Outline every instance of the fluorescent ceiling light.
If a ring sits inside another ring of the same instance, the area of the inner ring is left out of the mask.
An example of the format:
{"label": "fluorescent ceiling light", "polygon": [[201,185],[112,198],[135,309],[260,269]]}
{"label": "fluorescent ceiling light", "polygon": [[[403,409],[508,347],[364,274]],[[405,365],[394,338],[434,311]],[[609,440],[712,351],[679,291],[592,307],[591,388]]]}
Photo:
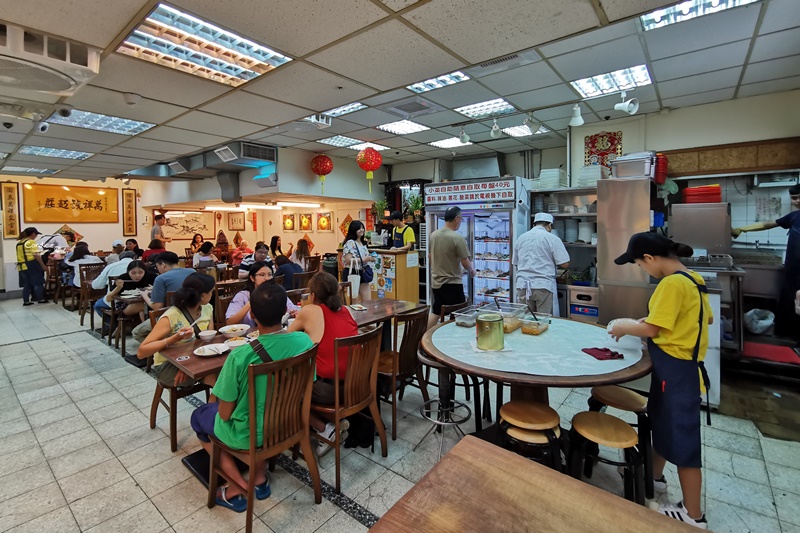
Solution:
{"label": "fluorescent ceiling light", "polygon": [[502,131],[508,135],[512,137],[522,137],[543,134],[551,131],[543,126],[542,126],[533,134],[527,126],[520,125],[502,129]]}
{"label": "fluorescent ceiling light", "polygon": [[5,159],[7,158],[9,154],[8,153],[0,152],[0,159]]}
{"label": "fluorescent ceiling light", "polygon": [[447,149],[464,146],[473,144],[471,142],[463,143],[461,141],[458,137],[455,137],[446,139],[429,143],[428,144],[432,146],[444,149]]}
{"label": "fluorescent ceiling light", "polygon": [[165,4],[159,4],[141,24],[137,26],[118,48],[117,52],[218,82],[236,87],[292,60],[264,46]]}
{"label": "fluorescent ceiling light", "polygon": [[321,205],[317,203],[289,202],[279,201],[275,205],[282,207],[288,207],[309,208],[319,208]]}
{"label": "fluorescent ceiling light", "polygon": [[466,81],[470,79],[467,75],[459,71],[457,71],[452,73],[443,75],[413,84],[406,87],[408,89],[418,94]]}
{"label": "fluorescent ceiling light", "polygon": [[377,128],[397,135],[402,135],[421,132],[431,129],[429,127],[407,120],[403,120],[395,122],[377,126]]}
{"label": "fluorescent ceiling light", "polygon": [[759,0],[688,0],[676,5],[666,8],[656,10],[640,17],[643,28],[646,31],[684,21],[736,7],[753,3]]}
{"label": "fluorescent ceiling light", "polygon": [[339,135],[327,138],[316,141],[317,142],[327,144],[332,146],[341,147],[348,147],[357,144],[361,143],[362,141],[355,139]]}
{"label": "fluorescent ceiling light", "polygon": [[646,65],[636,66],[571,82],[571,84],[584,98],[588,98],[606,95],[632,89],[638,87],[646,86],[652,84]]}
{"label": "fluorescent ceiling light", "polygon": [[473,104],[454,109],[455,111],[474,119],[480,119],[488,117],[512,113],[517,112],[514,107],[503,99],[499,98],[494,100]]}
{"label": "fluorescent ceiling light", "polygon": [[239,206],[206,206],[205,209],[212,211],[225,211],[240,212],[246,210],[281,210],[282,208],[278,206],[261,204],[239,204]]}
{"label": "fluorescent ceiling light", "polygon": [[67,150],[52,148],[26,145],[21,147],[18,154],[60,158],[67,159],[84,160],[96,154],[90,153],[78,151]]}
{"label": "fluorescent ceiling light", "polygon": [[347,147],[356,150],[363,150],[370,147],[378,151],[386,150],[390,148],[389,147],[369,142],[353,145]]}
{"label": "fluorescent ceiling light", "polygon": [[55,112],[46,121],[50,123],[83,128],[126,135],[136,135],[145,131],[155,126],[154,124],[96,113],[76,110],[73,110],[69,117],[64,117]]}
{"label": "fluorescent ceiling light", "polygon": [[367,108],[367,106],[359,102],[355,102],[346,105],[323,112],[323,114],[333,117],[338,117],[357,111]]}
{"label": "fluorescent ceiling light", "polygon": [[58,170],[44,169],[23,167],[9,166],[2,167],[2,171],[15,172],[21,173],[42,174],[54,174],[58,172]]}

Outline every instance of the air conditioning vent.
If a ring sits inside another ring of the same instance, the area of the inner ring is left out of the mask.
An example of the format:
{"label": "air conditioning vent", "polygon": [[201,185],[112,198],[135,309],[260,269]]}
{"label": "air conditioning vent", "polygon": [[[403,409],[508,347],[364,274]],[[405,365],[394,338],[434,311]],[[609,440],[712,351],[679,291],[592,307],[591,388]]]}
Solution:
{"label": "air conditioning vent", "polygon": [[378,106],[378,108],[389,113],[399,116],[405,119],[409,119],[438,112],[445,110],[445,108],[431,101],[418,96],[414,96],[389,104]]}
{"label": "air conditioning vent", "polygon": [[8,24],[0,24],[0,86],[66,95],[71,95],[80,87],[96,76],[99,70],[100,49],[73,42],[63,38],[27,30]]}
{"label": "air conditioning vent", "polygon": [[501,58],[496,59],[486,62],[477,65],[482,68],[489,68],[502,63],[519,58],[519,54],[513,54],[508,56]]}
{"label": "air conditioning vent", "polygon": [[472,77],[480,77],[495,73],[505,71],[517,67],[533,63],[541,59],[538,53],[533,50],[527,50],[481,63],[463,71]]}
{"label": "air conditioning vent", "polygon": [[236,154],[229,146],[225,146],[214,150],[214,153],[224,162],[229,162],[238,158]]}
{"label": "air conditioning vent", "polygon": [[273,162],[276,161],[276,149],[271,146],[259,145],[247,143],[242,143],[242,158],[247,158]]}

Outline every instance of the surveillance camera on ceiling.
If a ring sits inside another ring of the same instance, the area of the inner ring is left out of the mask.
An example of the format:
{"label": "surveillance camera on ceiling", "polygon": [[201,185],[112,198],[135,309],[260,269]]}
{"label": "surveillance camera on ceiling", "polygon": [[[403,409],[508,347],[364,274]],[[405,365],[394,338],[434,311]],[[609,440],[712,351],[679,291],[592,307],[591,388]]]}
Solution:
{"label": "surveillance camera on ceiling", "polygon": [[48,122],[38,121],[34,123],[34,128],[37,132],[42,133],[46,133],[49,129],[50,126]]}
{"label": "surveillance camera on ceiling", "polygon": [[137,105],[141,100],[142,97],[138,94],[134,93],[123,93],[123,97],[124,101],[127,105],[132,107]]}
{"label": "surveillance camera on ceiling", "polygon": [[71,116],[73,110],[72,106],[66,105],[59,105],[56,110],[59,116],[66,118],[67,118]]}
{"label": "surveillance camera on ceiling", "polygon": [[9,122],[3,122],[3,126],[4,128],[9,129],[13,128],[13,123]]}

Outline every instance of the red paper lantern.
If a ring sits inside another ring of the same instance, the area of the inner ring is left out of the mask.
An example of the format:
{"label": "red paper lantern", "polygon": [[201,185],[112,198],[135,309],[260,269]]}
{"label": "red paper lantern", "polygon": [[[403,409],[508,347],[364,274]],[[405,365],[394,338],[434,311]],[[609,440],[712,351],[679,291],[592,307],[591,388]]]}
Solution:
{"label": "red paper lantern", "polygon": [[371,185],[373,177],[373,171],[377,170],[382,164],[382,157],[380,153],[372,147],[368,147],[357,154],[356,160],[360,168],[366,171],[366,178],[368,181],[370,194],[371,192]]}
{"label": "red paper lantern", "polygon": [[333,169],[333,161],[326,155],[316,155],[311,162],[311,171],[320,177],[322,194],[324,194],[324,184],[326,177]]}

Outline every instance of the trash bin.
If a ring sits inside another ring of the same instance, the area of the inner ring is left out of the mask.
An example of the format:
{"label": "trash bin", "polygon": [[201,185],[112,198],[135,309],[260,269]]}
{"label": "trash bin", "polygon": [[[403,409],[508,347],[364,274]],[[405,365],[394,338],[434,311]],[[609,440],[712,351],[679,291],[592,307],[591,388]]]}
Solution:
{"label": "trash bin", "polygon": [[322,265],[323,271],[328,273],[334,276],[338,281],[339,277],[339,272],[337,254],[324,254],[323,256]]}

